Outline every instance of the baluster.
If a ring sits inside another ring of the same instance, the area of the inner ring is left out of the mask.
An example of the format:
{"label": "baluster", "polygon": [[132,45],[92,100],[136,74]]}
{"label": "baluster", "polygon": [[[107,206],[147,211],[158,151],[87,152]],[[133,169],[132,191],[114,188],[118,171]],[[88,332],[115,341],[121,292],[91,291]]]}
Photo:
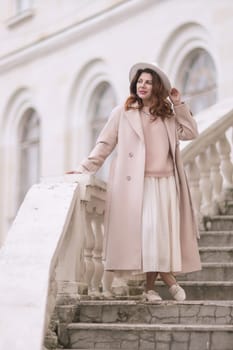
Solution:
{"label": "baluster", "polygon": [[212,185],[210,181],[210,164],[207,157],[205,150],[204,152],[200,153],[200,154],[197,158],[198,163],[200,171],[200,188],[202,195],[201,213],[204,215],[209,215],[211,214],[211,210],[212,190]]}
{"label": "baluster", "polygon": [[108,271],[104,271],[103,278],[103,296],[107,298],[111,298],[113,297],[112,288],[113,281],[114,277],[114,272]]}
{"label": "baluster", "polygon": [[212,144],[208,147],[207,152],[207,153],[210,163],[210,178],[213,188],[212,199],[213,197],[213,215],[218,214],[220,208],[224,202],[223,194],[222,191],[223,179],[220,170],[220,164],[221,164],[219,155],[217,151],[216,144]]}
{"label": "baluster", "polygon": [[52,342],[56,344],[57,346],[57,336],[55,332],[56,328],[56,314],[55,309],[57,298],[58,292],[58,288],[56,280],[56,267],[58,263],[58,261],[56,261],[53,272],[51,270],[50,279],[48,297],[46,312],[45,319],[45,325],[44,329],[46,330],[46,334],[44,340],[44,344],[46,347],[46,350]]}
{"label": "baluster", "polygon": [[200,173],[195,159],[191,162],[187,163],[185,170],[186,168],[186,170],[189,182],[190,190],[191,193],[195,216],[197,222],[200,227],[202,223],[202,218],[200,210],[201,205],[202,193],[201,193],[199,184],[200,178]]}
{"label": "baluster", "polygon": [[233,166],[232,164],[230,155],[231,151],[231,147],[229,142],[225,134],[220,138],[220,139],[217,144],[218,149],[221,161],[221,169],[223,176],[223,189],[225,190],[229,190],[233,188],[232,178],[233,174]]}
{"label": "baluster", "polygon": [[66,234],[60,247],[58,258],[58,265],[56,269],[56,274],[58,283],[59,293],[59,297],[61,300],[68,295],[73,297],[76,293],[84,294],[88,286],[84,282],[84,273],[85,267],[83,249],[84,251],[85,229],[85,223],[84,219],[86,207],[83,203],[80,203],[80,197],[78,197],[77,201],[70,219],[69,225],[67,229]]}
{"label": "baluster", "polygon": [[93,252],[94,247],[95,243],[95,239],[92,227],[92,223],[93,213],[91,213],[86,210],[85,213],[85,229],[86,227],[85,234],[84,252],[85,272],[85,282],[87,283],[88,289],[88,294],[91,294],[92,290],[92,284],[91,286],[92,278],[94,273]]}
{"label": "baluster", "polygon": [[100,287],[104,269],[102,261],[103,240],[103,215],[97,214],[95,217],[94,223],[93,223],[95,238],[95,246],[93,252],[94,272],[94,274],[92,280],[92,294],[95,296],[99,296],[101,295],[100,291]]}

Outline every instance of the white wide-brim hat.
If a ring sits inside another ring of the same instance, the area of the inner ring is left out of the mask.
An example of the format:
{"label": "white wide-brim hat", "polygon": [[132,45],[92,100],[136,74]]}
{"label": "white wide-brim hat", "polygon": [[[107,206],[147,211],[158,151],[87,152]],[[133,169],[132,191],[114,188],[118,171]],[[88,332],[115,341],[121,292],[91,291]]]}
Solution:
{"label": "white wide-brim hat", "polygon": [[160,68],[158,66],[156,63],[141,62],[134,64],[131,68],[129,73],[129,77],[130,83],[139,69],[144,69],[148,68],[152,70],[158,74],[162,81],[167,92],[168,93],[170,92],[171,88],[171,83],[168,77],[164,71]]}

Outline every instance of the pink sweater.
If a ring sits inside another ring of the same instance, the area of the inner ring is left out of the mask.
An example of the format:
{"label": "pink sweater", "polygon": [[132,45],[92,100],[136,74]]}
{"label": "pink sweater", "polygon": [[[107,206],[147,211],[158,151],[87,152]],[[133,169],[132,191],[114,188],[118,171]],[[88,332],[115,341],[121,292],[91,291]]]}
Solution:
{"label": "pink sweater", "polygon": [[169,176],[173,174],[173,164],[172,159],[169,148],[169,142],[167,132],[163,120],[159,117],[153,122],[150,121],[150,117],[145,115],[144,113],[140,113],[144,135],[146,156],[145,163],[145,176],[161,177],[165,177]]}

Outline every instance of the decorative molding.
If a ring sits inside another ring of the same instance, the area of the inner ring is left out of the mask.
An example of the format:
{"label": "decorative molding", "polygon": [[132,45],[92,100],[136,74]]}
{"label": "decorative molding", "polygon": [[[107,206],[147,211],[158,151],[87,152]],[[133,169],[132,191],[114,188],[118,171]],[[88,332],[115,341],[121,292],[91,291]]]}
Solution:
{"label": "decorative molding", "polygon": [[41,56],[49,53],[61,48],[62,46],[66,46],[73,42],[77,42],[77,40],[93,32],[95,33],[102,28],[105,29],[107,24],[121,21],[128,20],[129,13],[132,15],[137,12],[146,10],[148,7],[153,6],[157,3],[161,2],[161,0],[149,0],[145,1],[139,0],[125,0],[124,4],[114,5],[101,13],[78,22],[47,36],[42,39],[41,38],[34,42],[9,53],[1,57],[0,58],[0,73],[2,72],[6,73],[6,71],[18,65],[27,63],[40,55]]}
{"label": "decorative molding", "polygon": [[[108,83],[113,90],[115,100],[118,101],[117,92],[115,88],[114,83],[111,79],[111,72],[110,72],[106,61],[99,57],[88,62],[77,71],[73,71],[74,78],[69,87],[69,95],[67,101],[67,110],[66,115],[69,116],[67,125],[66,134],[70,136],[67,140],[65,154],[65,165],[68,169],[72,164],[76,164],[77,158],[82,156],[81,146],[84,149],[89,149],[91,144],[89,127],[91,120],[87,118],[90,114],[90,108],[93,106],[92,101],[93,94],[100,85],[104,82]],[[82,145],[80,146],[81,142],[79,137],[76,137],[80,129],[83,135],[85,132],[85,140],[82,140]],[[86,94],[83,94],[84,90]]]}
{"label": "decorative molding", "polygon": [[185,58],[189,53],[197,49],[203,49],[209,53],[213,60],[216,68],[217,78],[219,75],[219,65],[218,57],[215,46],[210,33],[201,23],[193,22],[188,22],[182,24],[171,33],[165,42],[156,60],[164,69],[168,72],[172,82],[177,82],[178,77],[177,76]]}
{"label": "decorative molding", "polygon": [[24,114],[28,109],[32,109],[37,110],[35,103],[33,99],[33,95],[30,87],[24,86],[14,91],[8,100],[4,109],[4,113],[2,114],[6,117],[0,122],[2,139],[5,145],[12,137],[15,137],[15,133],[12,133],[12,130],[15,130],[18,126],[21,119]]}
{"label": "decorative molding", "polygon": [[25,10],[19,13],[12,17],[8,18],[5,22],[6,26],[10,29],[14,28],[19,25],[28,20],[34,17],[35,13],[35,10],[31,8],[26,10]]}
{"label": "decorative molding", "polygon": [[4,219],[1,220],[0,241],[0,245],[4,240],[7,232],[15,216],[18,206],[18,202],[17,198],[18,194],[19,178],[18,176],[19,172],[19,159],[18,136],[19,125],[28,110],[37,110],[30,87],[25,86],[16,90],[9,98],[4,109],[3,115],[6,117],[1,120],[0,127],[1,144],[5,151],[2,157],[2,162],[3,166],[2,175],[4,179],[4,186],[2,189],[2,194],[5,199],[3,208],[2,209]]}

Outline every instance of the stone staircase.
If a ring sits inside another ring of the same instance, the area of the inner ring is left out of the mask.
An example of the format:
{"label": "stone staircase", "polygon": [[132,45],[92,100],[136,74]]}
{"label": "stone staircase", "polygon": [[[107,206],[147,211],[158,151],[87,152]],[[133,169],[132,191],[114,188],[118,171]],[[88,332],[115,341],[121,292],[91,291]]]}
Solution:
{"label": "stone staircase", "polygon": [[218,215],[205,220],[208,230],[201,232],[201,237],[199,243],[203,267],[202,271],[188,274],[179,277],[180,284],[186,289],[187,301],[183,302],[172,301],[165,286],[158,280],[157,289],[163,298],[163,302],[151,303],[145,302],[135,297],[129,297],[125,300],[89,300],[81,299],[77,305],[61,305],[56,308],[59,321],[58,330],[58,339],[65,349],[95,349],[154,350],[233,350],[233,200],[227,202],[225,215]]}

